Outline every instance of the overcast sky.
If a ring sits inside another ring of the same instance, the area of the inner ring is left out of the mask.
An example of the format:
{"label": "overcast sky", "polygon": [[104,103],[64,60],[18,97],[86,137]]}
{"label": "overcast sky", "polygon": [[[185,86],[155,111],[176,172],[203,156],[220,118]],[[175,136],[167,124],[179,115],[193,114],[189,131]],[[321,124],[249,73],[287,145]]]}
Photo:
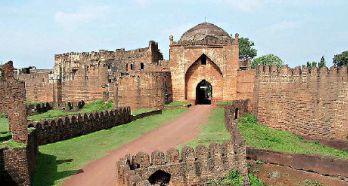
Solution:
{"label": "overcast sky", "polygon": [[179,40],[181,36],[185,31],[199,23],[206,21],[216,24],[231,34],[239,33],[243,37],[248,37],[255,42],[259,56],[271,53],[276,54],[292,67],[303,64],[310,60],[319,60],[323,54],[331,66],[333,55],[348,49],[348,0],[342,0],[201,0],[197,1],[179,0],[131,0],[123,1],[101,0],[97,1],[85,0],[0,0],[0,62],[13,60],[18,68],[33,65],[39,68],[52,68],[54,63],[54,54],[69,52],[96,51],[100,49],[114,50],[118,48],[134,49],[148,46],[148,41],[153,40],[157,41],[166,59],[168,59],[169,34],[173,34],[175,40]]}

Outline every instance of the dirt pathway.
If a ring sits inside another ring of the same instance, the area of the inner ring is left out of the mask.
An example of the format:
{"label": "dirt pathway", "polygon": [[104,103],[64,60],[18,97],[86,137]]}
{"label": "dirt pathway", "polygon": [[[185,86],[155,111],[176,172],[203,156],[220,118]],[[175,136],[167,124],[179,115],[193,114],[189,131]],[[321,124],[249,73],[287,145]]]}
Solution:
{"label": "dirt pathway", "polygon": [[199,105],[191,108],[185,113],[174,121],[173,121],[142,136],[134,141],[124,145],[118,149],[111,152],[105,157],[90,163],[82,169],[82,173],[74,175],[65,181],[62,185],[69,186],[112,186],[116,185],[116,161],[127,154],[134,154],[141,151],[150,153],[155,150],[159,150],[163,151],[173,147],[175,147],[191,140],[198,135],[200,128],[199,126],[206,123],[210,114],[211,106],[207,105]]}

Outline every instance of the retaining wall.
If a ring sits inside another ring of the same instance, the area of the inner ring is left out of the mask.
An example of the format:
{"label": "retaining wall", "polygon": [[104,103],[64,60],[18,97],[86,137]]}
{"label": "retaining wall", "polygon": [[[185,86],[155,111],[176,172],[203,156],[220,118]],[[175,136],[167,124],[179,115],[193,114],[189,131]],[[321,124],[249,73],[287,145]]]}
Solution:
{"label": "retaining wall", "polygon": [[268,150],[258,149],[247,147],[247,158],[255,160],[260,160],[266,163],[276,164],[278,165],[287,166],[295,169],[313,172],[323,175],[328,175],[330,176],[348,178],[348,160],[342,159],[337,159],[329,157],[318,156],[316,155],[294,154],[276,152]]}
{"label": "retaining wall", "polygon": [[131,112],[129,107],[124,107],[113,110],[101,112],[90,113],[82,115],[81,114],[74,116],[69,116],[52,120],[34,123],[29,124],[29,127],[34,127],[37,129],[38,139],[38,144],[41,145],[55,142],[76,137],[82,135],[105,129],[111,128],[120,125],[127,123],[131,121]]}

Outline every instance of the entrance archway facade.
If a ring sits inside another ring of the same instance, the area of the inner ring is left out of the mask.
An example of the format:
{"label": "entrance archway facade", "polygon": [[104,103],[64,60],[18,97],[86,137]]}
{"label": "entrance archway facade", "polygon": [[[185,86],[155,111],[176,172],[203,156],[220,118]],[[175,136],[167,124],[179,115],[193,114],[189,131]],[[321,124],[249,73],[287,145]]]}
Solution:
{"label": "entrance archway facade", "polygon": [[209,104],[217,100],[222,100],[223,96],[223,78],[222,73],[219,67],[208,57],[203,53],[188,69],[185,75],[185,99],[198,104]]}

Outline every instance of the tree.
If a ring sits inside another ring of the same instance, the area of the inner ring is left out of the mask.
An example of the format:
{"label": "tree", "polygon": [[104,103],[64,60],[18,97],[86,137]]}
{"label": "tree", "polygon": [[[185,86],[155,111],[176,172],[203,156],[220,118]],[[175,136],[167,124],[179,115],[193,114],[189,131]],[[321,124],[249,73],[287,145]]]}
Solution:
{"label": "tree", "polygon": [[317,62],[315,61],[308,61],[307,64],[307,68],[310,68],[308,69],[312,68],[316,68],[317,66]]}
{"label": "tree", "polygon": [[322,56],[320,62],[319,61],[318,66],[319,68],[326,67],[326,61],[324,57],[325,56]]}
{"label": "tree", "polygon": [[344,66],[348,66],[348,51],[345,51],[340,54],[335,55],[333,59],[333,62],[335,66],[339,67]]}
{"label": "tree", "polygon": [[259,65],[275,65],[279,67],[283,65],[283,61],[277,56],[273,54],[267,54],[269,55],[265,55],[257,58],[253,60],[251,65],[252,67],[253,68],[254,68]]}
{"label": "tree", "polygon": [[256,55],[257,57],[257,50],[254,48],[253,48],[255,44],[254,43],[253,41],[249,40],[249,38],[246,38],[243,37],[239,38],[239,58],[242,59],[253,59]]}

